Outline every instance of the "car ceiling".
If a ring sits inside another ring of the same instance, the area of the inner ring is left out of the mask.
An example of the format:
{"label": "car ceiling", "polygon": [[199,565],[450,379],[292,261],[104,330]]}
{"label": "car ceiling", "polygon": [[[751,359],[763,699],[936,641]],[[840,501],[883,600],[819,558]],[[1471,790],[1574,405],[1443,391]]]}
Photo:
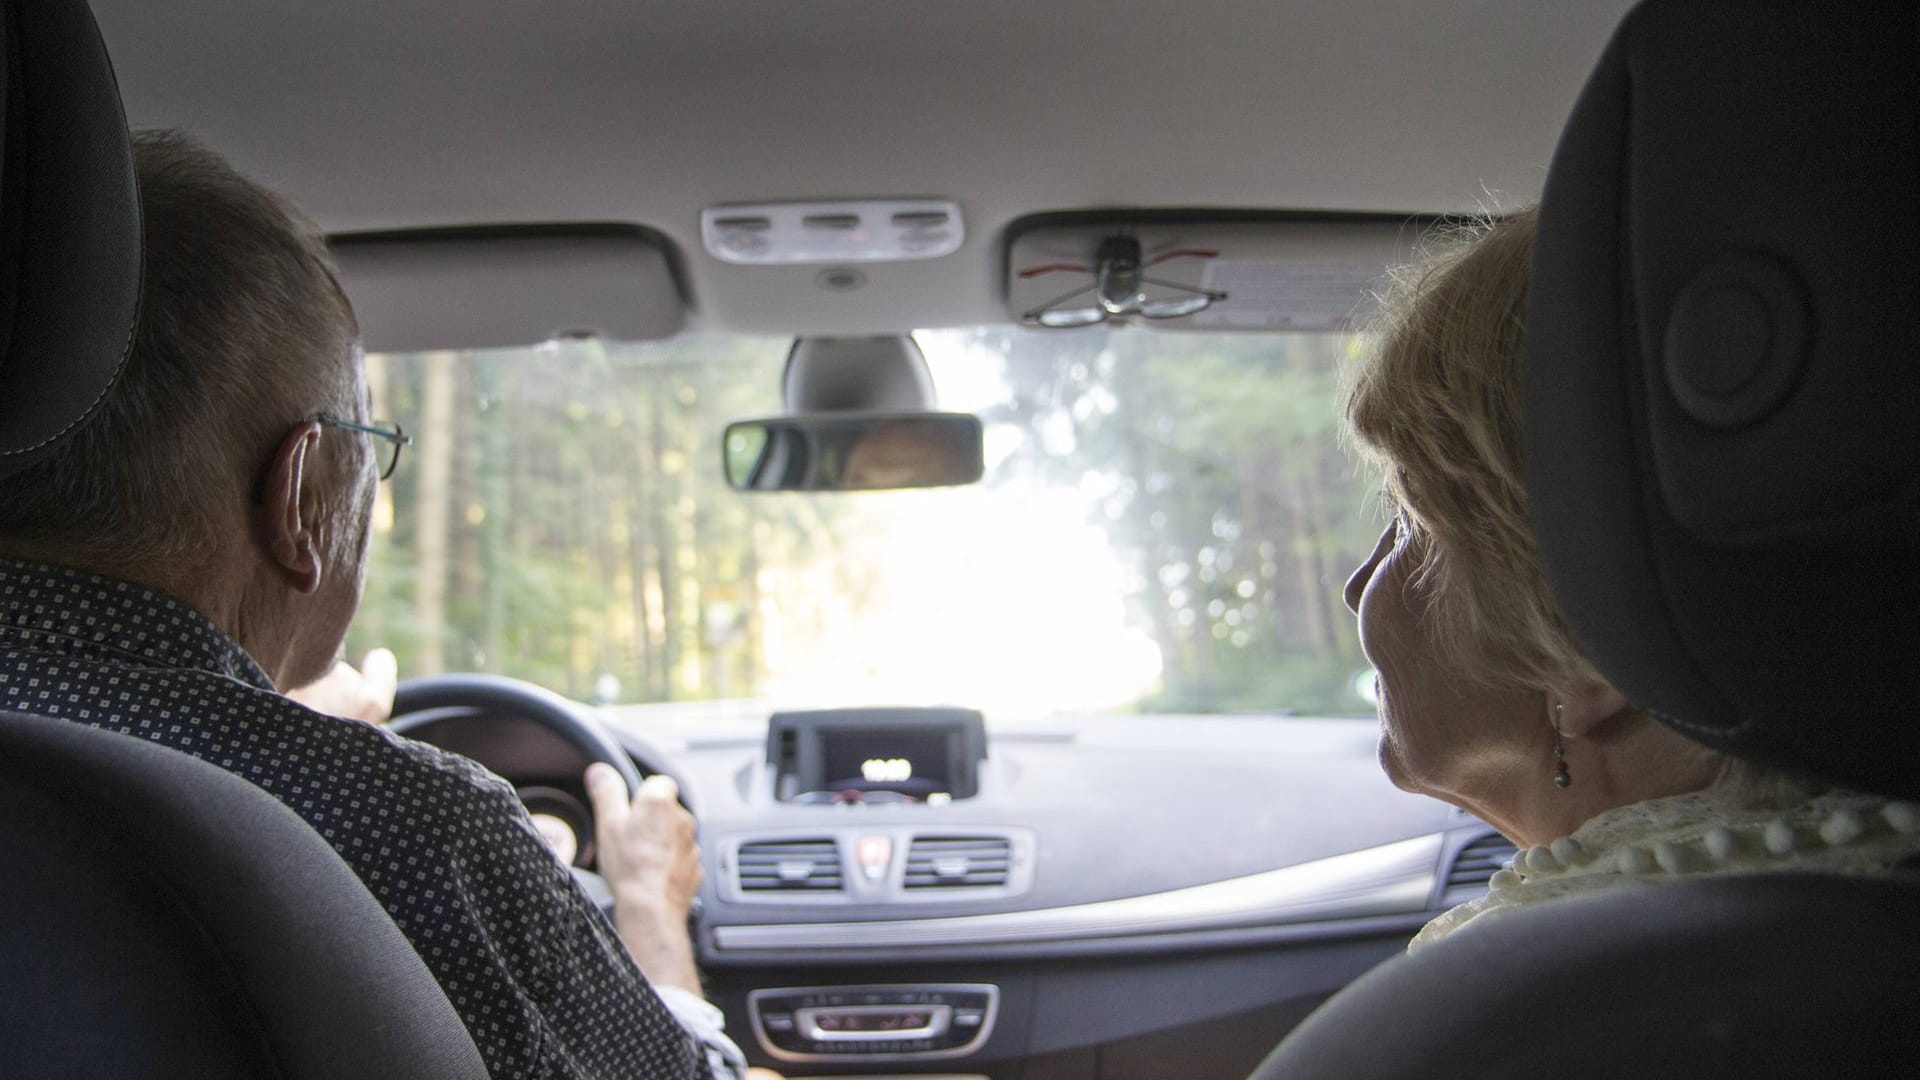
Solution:
{"label": "car ceiling", "polygon": [[[678,0],[671,2],[337,0],[327,3],[93,0],[134,126],[184,126],[296,201],[330,232],[534,222],[624,222],[655,228],[676,246],[695,329],[849,333],[1006,321],[1000,265],[1008,223],[1039,212],[1120,207],[1254,208],[1287,211],[1470,212],[1521,205],[1536,197],[1559,125],[1627,2],[1265,0],[1155,4],[1098,0]],[[952,197],[962,205],[969,237],[959,253],[934,261],[869,266],[867,288],[832,294],[815,285],[816,267],[743,267],[718,262],[700,248],[699,210],[729,202],[891,196]]]}

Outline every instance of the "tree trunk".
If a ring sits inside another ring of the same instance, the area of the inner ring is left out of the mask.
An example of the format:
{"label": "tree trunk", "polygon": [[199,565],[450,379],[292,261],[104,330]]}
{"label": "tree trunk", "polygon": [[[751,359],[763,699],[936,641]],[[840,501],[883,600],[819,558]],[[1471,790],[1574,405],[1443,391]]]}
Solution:
{"label": "tree trunk", "polygon": [[1339,637],[1333,624],[1331,606],[1334,586],[1327,582],[1322,552],[1326,542],[1319,526],[1322,509],[1313,481],[1304,470],[1295,473],[1291,481],[1298,511],[1293,518],[1297,529],[1295,542],[1291,545],[1302,589],[1301,606],[1307,621],[1307,628],[1313,650],[1321,656],[1335,655],[1338,651]]}
{"label": "tree trunk", "polygon": [[[506,636],[509,617],[507,597],[507,570],[510,558],[513,493],[513,471],[511,447],[502,416],[495,410],[481,414],[479,438],[484,447],[482,458],[485,466],[480,487],[482,504],[485,514],[481,538],[483,564],[487,569],[482,582],[484,602],[481,640],[487,669],[497,672],[511,670]],[[476,394],[487,397],[497,396],[501,375],[498,366],[490,363],[475,370]]]}
{"label": "tree trunk", "polygon": [[[660,653],[661,675],[658,686],[659,700],[670,701],[677,697],[677,681],[681,660],[679,577],[676,565],[678,550],[676,531],[669,512],[671,489],[663,482],[650,510],[658,586],[661,620],[664,630]],[[650,396],[650,430],[651,464],[657,476],[669,446],[662,392],[657,392]]]}
{"label": "tree trunk", "polygon": [[[355,627],[367,642],[379,645],[391,645],[391,629],[387,624],[388,598],[393,590],[390,566],[372,566],[366,585],[367,597],[356,614]],[[393,415],[394,405],[391,386],[389,357],[378,352],[365,355],[364,371],[376,419],[383,419]],[[394,520],[393,492],[390,484],[382,483],[377,487],[372,520],[368,527],[383,540],[373,545],[375,551],[391,551],[393,546],[392,532]]]}
{"label": "tree trunk", "polygon": [[416,675],[433,675],[445,671],[446,596],[449,570],[451,487],[454,452],[454,406],[458,353],[442,351],[422,354],[423,389],[421,407],[421,434],[417,444],[419,472],[415,504],[417,575],[414,608],[415,622],[421,636],[415,659]]}

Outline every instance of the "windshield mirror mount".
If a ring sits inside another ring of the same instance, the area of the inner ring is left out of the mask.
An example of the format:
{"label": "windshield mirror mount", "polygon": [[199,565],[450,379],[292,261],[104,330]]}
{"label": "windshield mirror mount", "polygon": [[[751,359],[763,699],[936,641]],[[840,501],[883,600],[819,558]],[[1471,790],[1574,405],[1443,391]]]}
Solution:
{"label": "windshield mirror mount", "polygon": [[921,349],[910,336],[901,334],[857,337],[797,337],[790,351],[783,377],[783,400],[787,413],[798,416],[860,412],[930,413],[938,408],[933,378]]}

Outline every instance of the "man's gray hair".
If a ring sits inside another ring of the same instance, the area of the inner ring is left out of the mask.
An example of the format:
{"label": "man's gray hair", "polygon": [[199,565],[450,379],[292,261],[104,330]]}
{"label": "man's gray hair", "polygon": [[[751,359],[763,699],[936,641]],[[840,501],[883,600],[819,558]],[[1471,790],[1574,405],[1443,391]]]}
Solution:
{"label": "man's gray hair", "polygon": [[142,569],[167,576],[197,571],[242,521],[270,454],[291,428],[318,411],[353,418],[351,354],[359,334],[350,305],[338,285],[323,237],[290,203],[238,173],[217,154],[178,131],[138,132],[133,138],[145,233],[145,277],[139,324],[127,363],[108,399],[60,452],[0,481],[0,552],[47,557],[106,571]]}

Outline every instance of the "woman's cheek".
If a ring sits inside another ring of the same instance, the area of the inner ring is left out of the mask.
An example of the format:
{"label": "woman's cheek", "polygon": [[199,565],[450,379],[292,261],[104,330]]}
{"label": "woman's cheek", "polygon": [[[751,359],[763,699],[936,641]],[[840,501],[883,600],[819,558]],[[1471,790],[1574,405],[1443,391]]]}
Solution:
{"label": "woman's cheek", "polygon": [[1419,790],[1424,786],[1420,778],[1428,772],[1426,759],[1444,748],[1433,746],[1434,701],[1428,683],[1432,674],[1433,660],[1425,653],[1426,640],[1405,608],[1396,602],[1398,597],[1381,596],[1388,616],[1374,625],[1373,648],[1368,654],[1376,669],[1377,709],[1381,725],[1381,763],[1391,780],[1404,790]]}
{"label": "woman's cheek", "polygon": [[1396,718],[1391,704],[1383,685],[1376,704],[1379,722],[1377,753],[1378,761],[1382,770],[1395,785],[1404,788],[1403,779],[1406,770],[1400,760],[1399,738],[1395,729]]}

